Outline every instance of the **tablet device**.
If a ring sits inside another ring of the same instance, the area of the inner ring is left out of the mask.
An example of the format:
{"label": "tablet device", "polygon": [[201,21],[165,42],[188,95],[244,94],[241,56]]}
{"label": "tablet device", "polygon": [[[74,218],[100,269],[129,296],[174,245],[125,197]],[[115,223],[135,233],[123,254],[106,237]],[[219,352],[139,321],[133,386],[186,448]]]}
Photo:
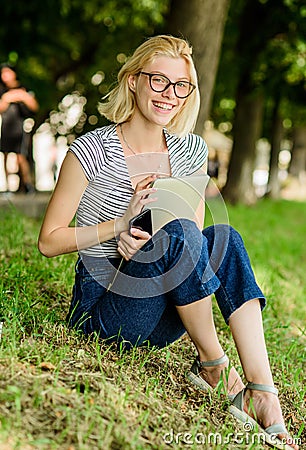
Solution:
{"label": "tablet device", "polygon": [[154,181],[154,186],[158,190],[150,196],[158,199],[146,206],[151,210],[152,227],[153,233],[172,220],[182,218],[186,218],[195,221],[198,208],[202,201],[203,205],[203,219],[202,223],[204,223],[205,200],[205,190],[210,177],[206,174],[197,174],[188,176],[159,178]]}

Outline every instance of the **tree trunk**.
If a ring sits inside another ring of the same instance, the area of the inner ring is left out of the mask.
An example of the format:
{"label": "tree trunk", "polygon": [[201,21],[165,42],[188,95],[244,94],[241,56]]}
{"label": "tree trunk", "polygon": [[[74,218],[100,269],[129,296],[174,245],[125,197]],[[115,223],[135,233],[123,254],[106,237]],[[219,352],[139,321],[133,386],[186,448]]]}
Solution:
{"label": "tree trunk", "polygon": [[234,138],[232,153],[228,171],[227,182],[222,192],[225,199],[234,204],[239,202],[247,204],[251,204],[255,203],[257,199],[253,184],[253,178],[254,164],[256,153],[256,142],[260,137],[261,133],[263,110],[263,95],[239,95],[236,108]]}
{"label": "tree trunk", "polygon": [[240,16],[238,25],[239,33],[236,46],[235,63],[239,68],[239,79],[236,97],[236,114],[233,127],[234,131],[234,142],[227,183],[223,191],[226,198],[232,202],[252,203],[257,200],[253,187],[253,173],[255,154],[255,146],[260,133],[263,110],[263,93],[264,86],[257,76],[258,69],[262,63],[262,56],[270,40],[286,29],[286,23],[275,19],[275,15],[283,11],[282,2],[245,0],[243,4],[243,11]]}
{"label": "tree trunk", "polygon": [[269,178],[268,187],[269,185],[268,197],[276,199],[280,197],[280,192],[279,169],[279,154],[281,145],[281,141],[283,136],[283,129],[282,120],[279,114],[280,99],[276,97],[273,111],[271,133],[271,150],[270,157]]}
{"label": "tree trunk", "polygon": [[289,171],[291,175],[301,180],[304,178],[306,169],[306,127],[302,127],[294,129],[293,140],[293,144],[291,161]]}
{"label": "tree trunk", "polygon": [[182,36],[189,41],[193,48],[195,64],[198,72],[199,80],[199,87],[201,95],[201,105],[195,132],[201,134],[204,132],[204,123],[209,117],[213,96],[214,86],[219,62],[224,29],[229,7],[230,0],[220,0],[216,1],[208,0],[172,0],[170,4],[170,10],[166,25],[167,32],[177,36]]}

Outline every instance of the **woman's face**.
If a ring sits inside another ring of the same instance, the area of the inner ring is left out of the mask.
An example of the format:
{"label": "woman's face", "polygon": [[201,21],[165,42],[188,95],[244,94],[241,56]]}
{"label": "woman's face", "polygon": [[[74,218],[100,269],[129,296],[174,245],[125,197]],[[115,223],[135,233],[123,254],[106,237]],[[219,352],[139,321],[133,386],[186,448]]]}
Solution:
{"label": "woman's face", "polygon": [[3,67],[1,71],[1,79],[4,84],[9,87],[15,85],[17,77],[15,72],[11,69],[8,67]]}
{"label": "woman's face", "polygon": [[[129,77],[129,85],[131,90],[135,93],[136,105],[135,115],[139,115],[150,123],[164,127],[169,123],[180,110],[186,101],[186,98],[178,98],[175,94],[173,85],[170,85],[164,92],[156,92],[151,89],[149,76],[144,74]],[[189,68],[187,62],[182,58],[173,58],[165,56],[157,56],[151,64],[146,65],[142,68],[142,72],[157,74],[167,77],[171,82],[184,81],[190,81]]]}

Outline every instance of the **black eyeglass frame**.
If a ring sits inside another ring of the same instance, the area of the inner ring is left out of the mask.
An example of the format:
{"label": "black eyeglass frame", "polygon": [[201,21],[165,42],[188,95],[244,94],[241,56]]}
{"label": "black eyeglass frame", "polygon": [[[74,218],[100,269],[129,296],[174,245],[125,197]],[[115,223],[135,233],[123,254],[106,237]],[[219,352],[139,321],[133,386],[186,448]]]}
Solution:
{"label": "black eyeglass frame", "polygon": [[[195,90],[196,86],[188,81],[182,80],[183,81],[171,82],[169,78],[162,74],[154,73],[150,73],[142,71],[141,71],[137,74],[140,75],[140,74],[147,75],[149,78],[149,83],[151,88],[154,92],[158,92],[160,93],[165,91],[171,86],[175,87],[174,88],[174,92],[177,98],[186,98],[191,95],[191,93]],[[152,87],[152,77],[154,76],[159,76],[164,78],[169,81],[168,82],[165,87],[161,90],[157,90]],[[182,83],[180,82],[188,83],[191,88],[190,92],[187,95],[183,96],[177,95],[176,88],[177,84]]]}

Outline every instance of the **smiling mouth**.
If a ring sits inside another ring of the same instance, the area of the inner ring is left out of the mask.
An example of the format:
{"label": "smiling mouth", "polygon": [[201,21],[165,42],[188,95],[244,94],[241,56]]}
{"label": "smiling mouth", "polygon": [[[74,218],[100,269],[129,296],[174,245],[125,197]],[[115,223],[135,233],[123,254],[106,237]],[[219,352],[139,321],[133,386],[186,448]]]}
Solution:
{"label": "smiling mouth", "polygon": [[155,106],[160,109],[166,111],[170,111],[172,110],[174,106],[169,104],[158,102],[153,102],[154,106]]}

